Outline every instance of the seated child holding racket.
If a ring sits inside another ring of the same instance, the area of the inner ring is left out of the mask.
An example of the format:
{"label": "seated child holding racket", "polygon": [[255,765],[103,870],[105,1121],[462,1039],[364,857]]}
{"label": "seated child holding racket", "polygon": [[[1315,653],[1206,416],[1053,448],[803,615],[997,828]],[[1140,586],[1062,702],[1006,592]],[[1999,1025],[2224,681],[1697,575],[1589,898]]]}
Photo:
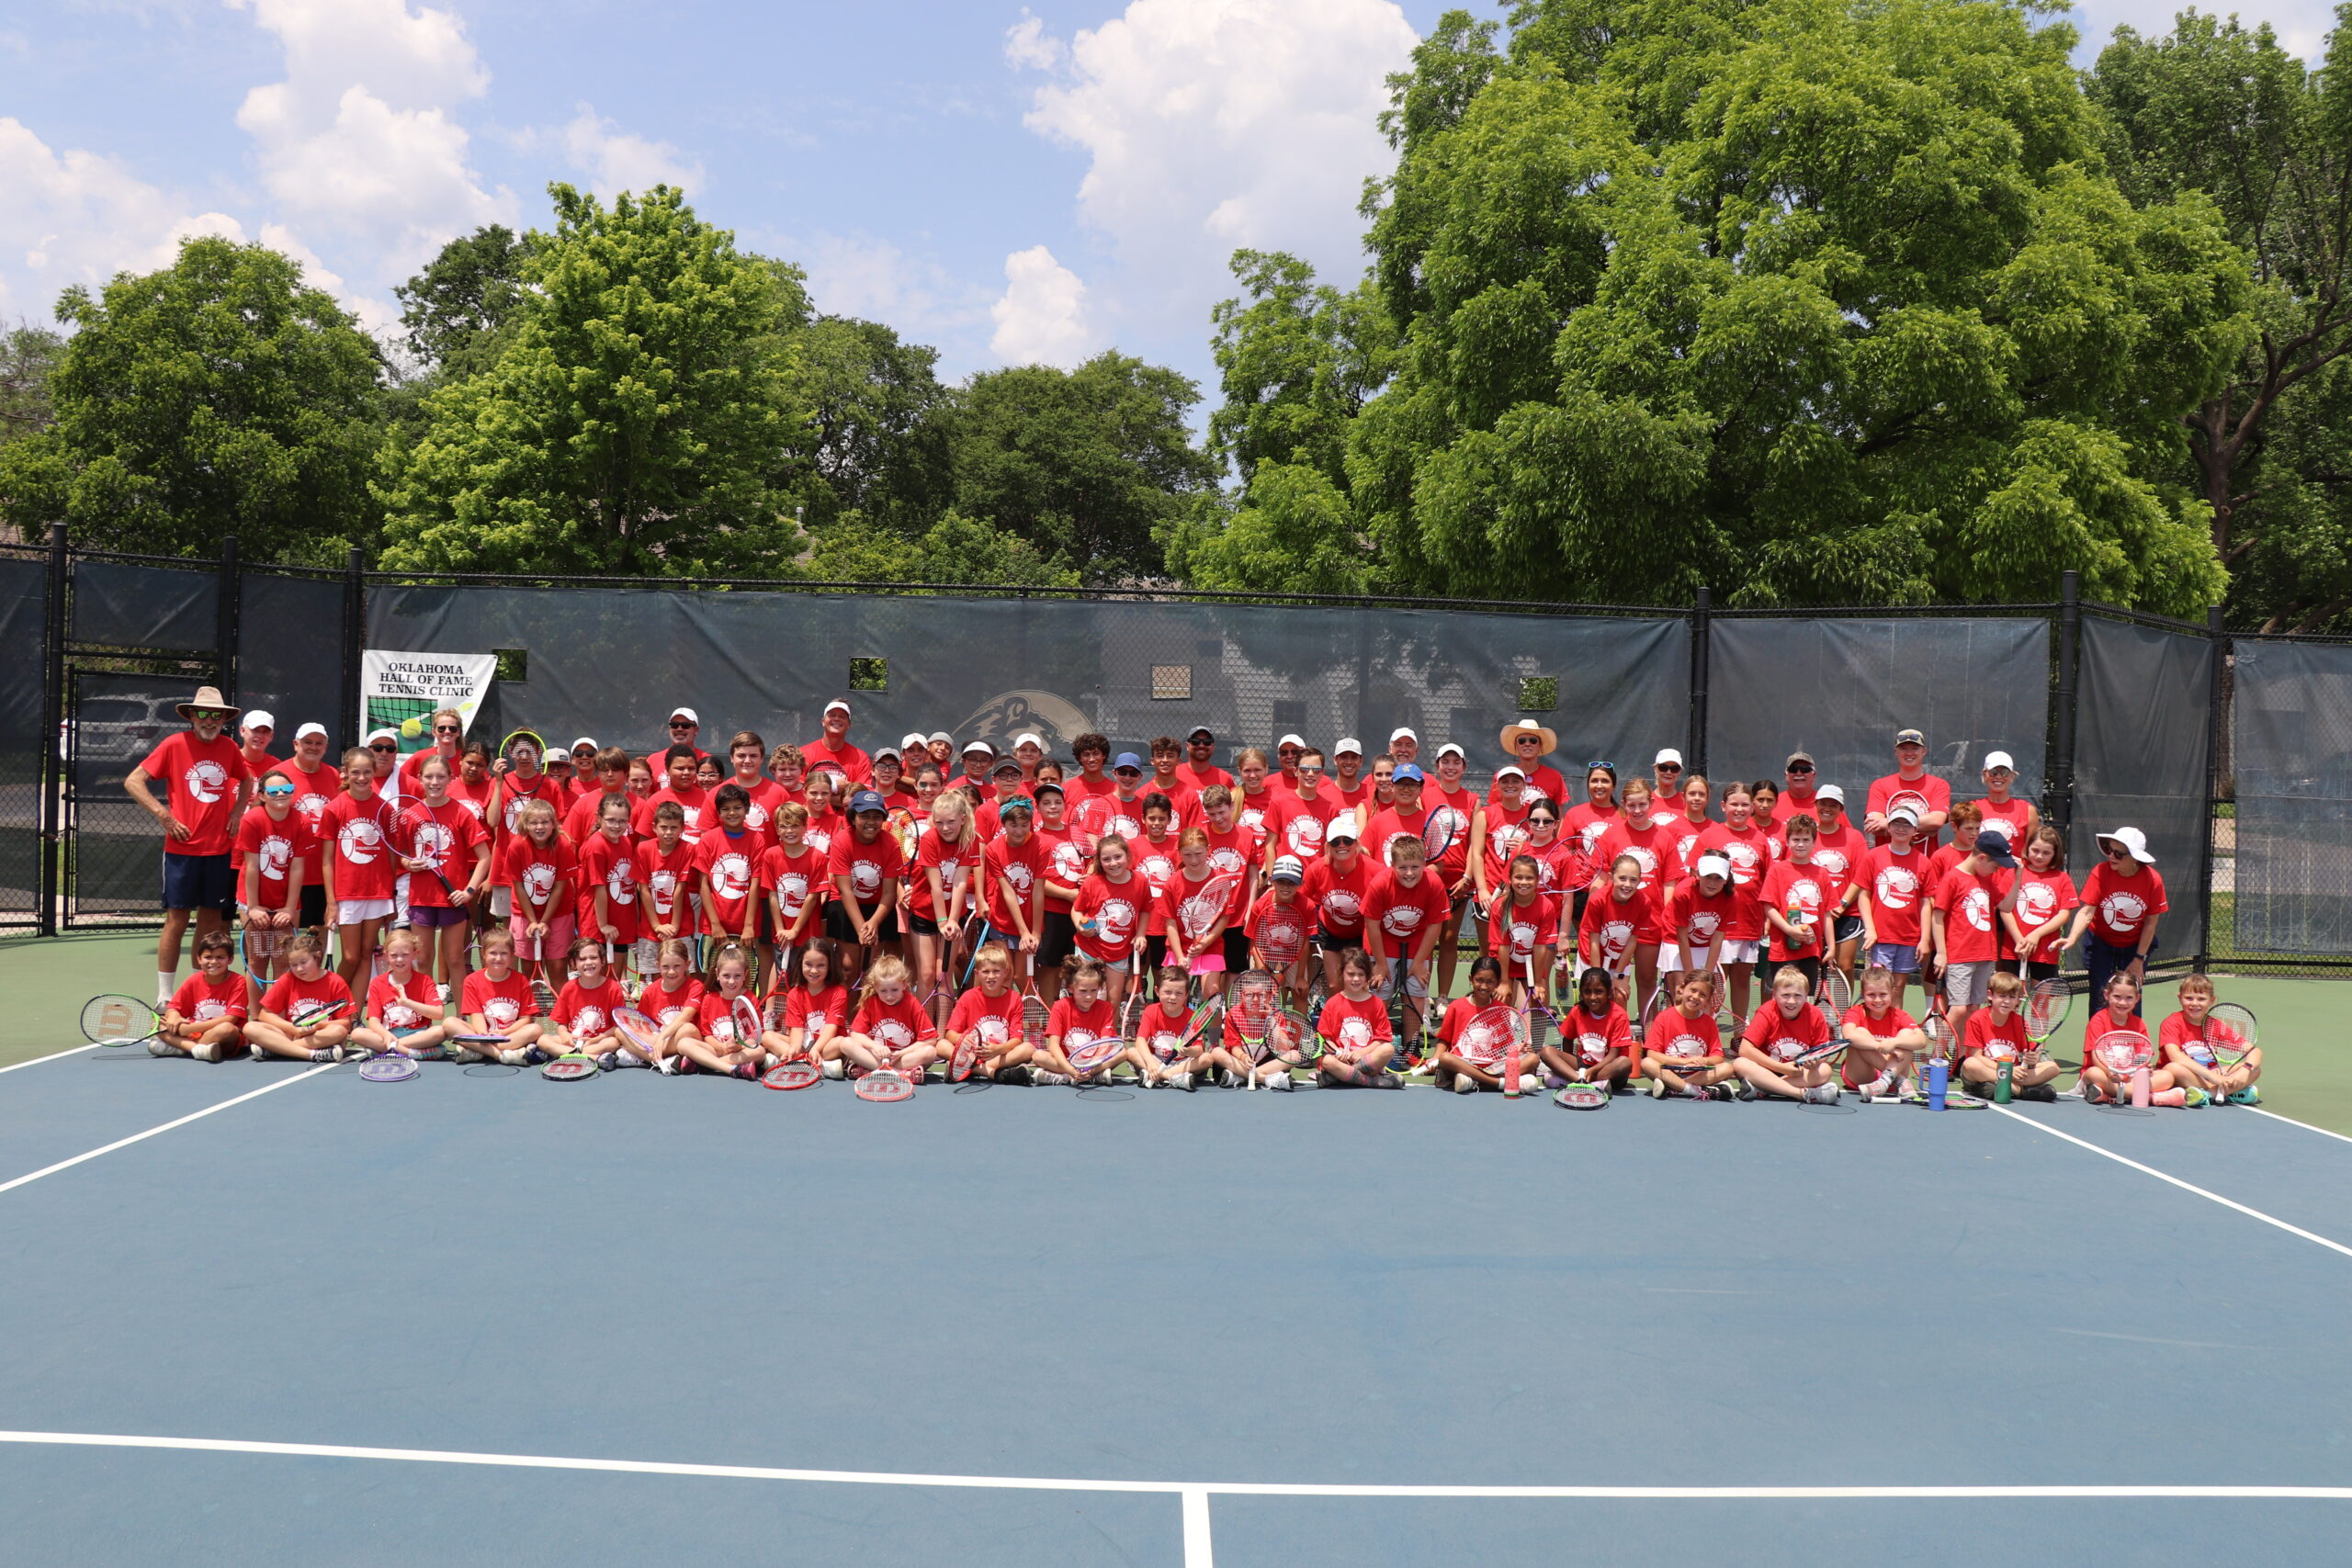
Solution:
{"label": "seated child holding racket", "polygon": [[1112,1069],[1122,1062],[1132,1063],[1148,1085],[1156,1085],[1159,1070],[1157,1061],[1139,1045],[1121,1039],[1115,1012],[1108,999],[1105,967],[1101,962],[1073,953],[1063,959],[1061,994],[1051,1006],[1046,1041],[1036,1053],[1032,1070],[1033,1081],[1043,1084],[1101,1084],[1108,1081]]}
{"label": "seated child holding racket", "polygon": [[[972,1076],[989,1081],[1021,1082],[1027,1075],[1022,1071],[1036,1053],[1025,1038],[1023,999],[1012,987],[1012,958],[1002,942],[991,939],[978,948],[973,958],[974,985],[964,991],[951,1013],[944,1038],[950,1059],[969,1040],[974,1051]],[[1181,971],[1171,975],[1180,987],[1183,985]],[[828,1072],[839,1076],[830,1062]]]}
{"label": "seated child holding racket", "polygon": [[2181,1010],[2165,1020],[2158,1040],[2159,1047],[2177,1077],[2184,1072],[2214,1103],[2257,1105],[2261,1098],[2254,1084],[2261,1070],[2260,1046],[2213,1012],[2217,994],[2210,977],[2193,973],[2181,979],[2177,993]]}
{"label": "seated child holding racket", "polygon": [[2142,988],[2127,972],[2119,971],[2109,977],[2102,1008],[2091,1015],[2086,1025],[2084,1055],[2077,1084],[2086,1102],[2122,1102],[2132,1098],[2132,1079],[2141,1070],[2146,1073],[2150,1104],[2175,1107],[2204,1104],[2207,1099],[2200,1088],[2185,1092],[2180,1086],[2190,1075],[2163,1065],[2143,1020],[2137,1013]]}
{"label": "seated child holding racket", "polygon": [[[711,964],[711,984],[690,1019],[676,1030],[674,1045],[693,1069],[756,1081],[766,1066],[756,1003],[750,995],[752,959],[747,943],[730,939],[718,947]],[[623,1034],[622,1049],[632,1050]]]}
{"label": "seated child holding racket", "polygon": [[383,938],[380,949],[387,971],[375,976],[368,988],[366,1022],[353,1029],[353,1040],[379,1053],[398,1053],[417,1060],[440,1060],[445,1054],[440,1043],[448,1031],[438,987],[417,964],[420,943],[413,931],[397,928]]}
{"label": "seated child holding racket", "polygon": [[1193,1031],[1196,1010],[1190,1006],[1187,978],[1181,971],[1164,968],[1158,971],[1157,997],[1146,1005],[1137,1022],[1136,1042],[1151,1054],[1160,1069],[1155,1085],[1192,1092],[1209,1070],[1200,1064],[1208,1043]]}
{"label": "seated child holding racket", "polygon": [[619,1066],[621,1040],[614,1022],[615,1016],[627,1003],[619,983],[606,968],[602,942],[575,937],[565,954],[572,973],[559,993],[549,1023],[537,1049],[545,1055],[584,1055],[595,1057],[601,1069]]}
{"label": "seated child holding racket", "polygon": [[1843,1079],[1846,1088],[1859,1091],[1865,1100],[1900,1098],[1905,1078],[1912,1074],[1917,1054],[1928,1046],[1927,1033],[1910,1015],[1894,1004],[1899,981],[1891,970],[1875,965],[1863,976],[1860,999],[1849,1008],[1839,1025],[1848,1045]]}
{"label": "seated child holding racket", "polygon": [[842,1055],[858,1076],[888,1068],[919,1082],[924,1066],[935,1057],[936,1031],[930,1017],[912,998],[910,970],[901,958],[885,955],[865,973],[857,1011],[840,1043]]}
{"label": "seated child holding racket", "polygon": [[[496,1061],[507,1066],[524,1066],[543,1031],[537,1002],[527,980],[517,972],[514,963],[514,939],[510,930],[503,926],[484,930],[480,940],[482,967],[465,976],[460,997],[461,1010],[472,1033],[503,1035],[508,1044],[495,1051]],[[488,1053],[478,1047],[464,1047],[458,1053],[460,1063],[490,1059]]]}
{"label": "seated child holding racket", "polygon": [[1630,1018],[1615,998],[1610,976],[1604,969],[1586,969],[1578,979],[1578,1001],[1560,1021],[1560,1041],[1544,1045],[1539,1054],[1545,1070],[1547,1086],[1558,1089],[1576,1082],[1607,1085],[1612,1092],[1622,1092],[1634,1069],[1636,1050],[1633,1041]]}
{"label": "seated child holding racket", "polygon": [[1724,1057],[1714,1010],[1714,984],[1706,973],[1685,973],[1679,978],[1675,1006],[1659,1013],[1650,1025],[1641,1051],[1642,1071],[1650,1080],[1653,1098],[1734,1099],[1731,1082],[1736,1076],[1736,1065]]}
{"label": "seated child holding racket", "polygon": [[1971,1012],[1963,1032],[1960,1073],[1963,1087],[1980,1098],[1993,1098],[2004,1066],[2008,1069],[2013,1096],[2044,1102],[2056,1099],[2052,1082],[2061,1069],[2027,1038],[2023,1010],[2027,986],[2017,974],[2003,972],[1989,976],[1986,1005]]}
{"label": "seated child holding racket", "polygon": [[[253,985],[246,976],[232,970],[232,942],[225,932],[214,931],[200,935],[195,947],[196,974],[178,987],[165,1006],[162,1028],[148,1048],[153,1056],[189,1056],[214,1063],[245,1042]],[[335,1060],[331,1051],[311,1060]]]}
{"label": "seated child holding racket", "polygon": [[658,1028],[656,1068],[665,1074],[675,1073],[680,1063],[689,1061],[678,1049],[677,1036],[697,1020],[706,987],[692,968],[693,948],[690,938],[672,937],[656,942],[652,980],[640,990],[636,1005]]}
{"label": "seated child holding racket", "polygon": [[791,951],[796,972],[781,996],[781,1007],[762,1041],[769,1055],[777,1061],[809,1060],[823,1067],[838,1059],[837,1038],[849,1021],[851,1007],[849,993],[838,977],[836,950],[831,939],[820,936]]}
{"label": "seated child holding racket", "polygon": [[[351,1039],[353,996],[340,974],[324,968],[322,939],[314,930],[300,930],[288,939],[285,949],[286,968],[262,997],[258,1014],[245,1027],[244,1035],[250,1049],[296,1061],[319,1062],[368,1055],[368,1047]],[[217,1054],[198,1058],[215,1062],[222,1057]],[[225,1047],[207,1047],[217,1053]]]}
{"label": "seated child holding racket", "polygon": [[1314,1025],[1326,1048],[1314,1064],[1318,1075],[1334,1086],[1402,1089],[1403,1077],[1388,1068],[1395,1053],[1393,1031],[1385,1003],[1372,992],[1373,961],[1361,950],[1350,950],[1341,959],[1341,991],[1327,999]]}
{"label": "seated child holding racket", "polygon": [[1834,1043],[1831,1024],[1811,998],[1811,988],[1803,971],[1788,964],[1775,973],[1771,995],[1757,1010],[1740,1035],[1736,1069],[1742,1081],[1757,1093],[1809,1103],[1835,1103],[1841,1096],[1829,1055],[1819,1055]]}
{"label": "seated child holding racket", "polygon": [[[1511,1032],[1518,1028],[1518,1017],[1503,999],[1504,976],[1500,959],[1491,952],[1475,959],[1468,973],[1469,993],[1451,1002],[1440,1018],[1434,1034],[1436,1044],[1432,1067],[1436,1087],[1466,1095],[1483,1089],[1499,1089]],[[1605,995],[1608,982],[1605,975],[1598,970],[1589,972]],[[1342,957],[1342,975],[1354,953],[1352,950]]]}

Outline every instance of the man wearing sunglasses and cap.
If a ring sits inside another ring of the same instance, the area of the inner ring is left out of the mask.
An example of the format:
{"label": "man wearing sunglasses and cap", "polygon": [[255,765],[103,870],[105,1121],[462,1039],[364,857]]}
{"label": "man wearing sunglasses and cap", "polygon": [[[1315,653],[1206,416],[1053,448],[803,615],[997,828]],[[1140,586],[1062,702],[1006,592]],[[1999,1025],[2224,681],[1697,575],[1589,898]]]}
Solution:
{"label": "man wearing sunglasses and cap", "polygon": [[1790,819],[1800,814],[1817,814],[1817,792],[1818,777],[1815,761],[1808,751],[1800,749],[1792,752],[1784,762],[1783,784],[1769,818],[1762,825],[1772,830],[1782,830]]}
{"label": "man wearing sunglasses and cap", "polygon": [[2157,923],[2168,908],[2165,886],[2141,829],[2125,825],[2095,839],[2105,858],[2086,874],[2064,948],[2083,942],[2093,1002],[2104,1003],[2109,979],[2119,972],[2128,973],[2144,992],[2148,956],[2157,946]]}
{"label": "man wearing sunglasses and cap", "polygon": [[663,745],[648,754],[647,760],[657,776],[664,771],[663,754],[672,746],[684,745],[693,749],[697,763],[707,753],[695,744],[699,730],[698,714],[692,707],[681,705],[673,710],[667,720],[667,738]]}
{"label": "man wearing sunglasses and cap", "polygon": [[851,706],[844,699],[834,699],[826,705],[821,715],[822,739],[801,746],[807,766],[811,770],[830,764],[854,784],[863,786],[871,781],[871,760],[865,752],[848,740],[853,716]]}
{"label": "man wearing sunglasses and cap", "polygon": [[[238,743],[224,731],[243,710],[226,702],[217,687],[204,686],[175,710],[191,727],[164,738],[125,778],[126,792],[162,829],[164,925],[157,944],[157,1006],[166,1005],[174,993],[182,942],[193,912],[198,938],[223,931],[237,893],[230,855],[232,838],[252,801],[252,775]],[[158,802],[150,786],[159,781],[166,785],[165,800]]]}
{"label": "man wearing sunglasses and cap", "polygon": [[1949,818],[1952,802],[1950,784],[1926,770],[1927,747],[1923,732],[1916,728],[1903,728],[1894,737],[1897,771],[1874,781],[1870,788],[1863,828],[1879,845],[1886,842],[1885,818],[1891,803],[1898,801],[1912,807],[1917,818],[1920,844],[1932,852]]}

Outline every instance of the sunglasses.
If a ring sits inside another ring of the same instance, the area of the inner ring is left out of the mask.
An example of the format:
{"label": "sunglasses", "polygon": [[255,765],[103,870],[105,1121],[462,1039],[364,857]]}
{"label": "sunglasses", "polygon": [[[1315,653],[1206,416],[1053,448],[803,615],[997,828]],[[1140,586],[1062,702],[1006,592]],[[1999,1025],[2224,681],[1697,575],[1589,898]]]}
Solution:
{"label": "sunglasses", "polygon": [[203,719],[224,720],[229,716],[225,711],[210,709],[191,709],[191,716],[195,719]]}
{"label": "sunglasses", "polygon": [[1655,771],[1660,773],[1679,773],[1682,770],[1682,765],[1678,763],[1660,763],[1655,765]]}
{"label": "sunglasses", "polygon": [[592,760],[595,754],[594,750],[588,748],[582,748],[574,750],[571,754],[575,759],[583,760]]}
{"label": "sunglasses", "polygon": [[1587,772],[1606,771],[1613,775],[1617,771],[1614,762],[1603,760],[1597,760],[1587,763]]}
{"label": "sunglasses", "polygon": [[382,752],[393,752],[397,750],[397,746],[393,743],[379,742],[378,743],[371,743],[368,749],[372,751]]}
{"label": "sunglasses", "polygon": [[454,724],[437,725],[433,727],[435,734],[456,734],[460,733],[460,727]]}
{"label": "sunglasses", "polygon": [[1784,771],[1791,776],[1810,776],[1815,773],[1815,767],[1808,765],[1792,765]]}
{"label": "sunglasses", "polygon": [[668,727],[673,729],[692,729],[697,728],[692,721],[678,721],[674,720],[670,722]]}
{"label": "sunglasses", "polygon": [[271,786],[266,786],[263,792],[266,795],[277,796],[289,796],[294,793],[292,785],[288,784],[282,787]]}

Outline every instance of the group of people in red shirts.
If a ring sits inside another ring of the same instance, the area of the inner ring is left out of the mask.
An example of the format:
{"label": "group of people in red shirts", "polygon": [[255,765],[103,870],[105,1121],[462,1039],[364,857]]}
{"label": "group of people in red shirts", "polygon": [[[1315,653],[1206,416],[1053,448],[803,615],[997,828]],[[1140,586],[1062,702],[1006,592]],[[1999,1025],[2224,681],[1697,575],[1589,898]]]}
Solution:
{"label": "group of people in red shirts", "polygon": [[1350,953],[1362,953],[1368,989],[1396,998],[1405,1055],[1441,1023],[1465,943],[1496,960],[1513,1000],[1571,994],[1582,971],[1600,971],[1632,1016],[1684,974],[1718,977],[1743,1019],[1759,976],[1884,970],[1898,1007],[1911,980],[1939,987],[1957,1021],[1985,1004],[1994,974],[2042,977],[2080,944],[2100,997],[2111,974],[2143,977],[2165,902],[2163,881],[2135,828],[2101,834],[2102,859],[2077,886],[2061,837],[2021,795],[2010,756],[1989,752],[1966,799],[1928,767],[1925,736],[1905,728],[1856,811],[1800,749],[1774,779],[1709,781],[1668,748],[1631,778],[1603,759],[1565,775],[1551,728],[1516,722],[1482,758],[1397,728],[1379,750],[1345,737],[1326,751],[1295,734],[1224,757],[1206,727],[1123,752],[1099,733],[1074,736],[1066,764],[1034,733],[996,742],[915,733],[869,752],[852,741],[852,705],[828,704],[816,739],[774,745],[750,729],[707,751],[694,709],[673,710],[666,746],[639,751],[582,737],[560,751],[520,731],[495,756],[454,711],[432,716],[432,745],[406,754],[388,729],[330,761],[324,728],[306,723],[279,758],[271,715],[243,714],[208,688],[181,710],[191,720],[130,774],[128,789],[164,824],[166,926],[158,956],[158,1000],[169,996],[188,918],[204,932],[241,911],[247,971],[266,983],[296,931],[332,930],[342,979],[356,990],[392,929],[414,933],[418,971],[456,995],[484,929],[503,927],[518,974],[556,990],[584,942],[635,987],[654,980],[665,942],[747,954],[750,985],[774,998],[789,988],[799,952],[823,942],[835,979],[853,989],[885,959],[901,968],[918,1008],[944,1020],[985,942],[995,942],[1049,1007],[1080,964],[1113,1010],[1172,965],[1206,998],[1242,970],[1268,968],[1298,998],[1345,993]]}

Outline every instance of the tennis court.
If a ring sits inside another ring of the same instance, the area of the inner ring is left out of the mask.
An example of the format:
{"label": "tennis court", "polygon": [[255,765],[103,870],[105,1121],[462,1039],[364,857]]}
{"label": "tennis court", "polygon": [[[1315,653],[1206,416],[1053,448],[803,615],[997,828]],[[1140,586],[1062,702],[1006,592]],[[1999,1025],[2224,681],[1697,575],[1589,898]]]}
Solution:
{"label": "tennis court", "polygon": [[[2255,1110],[2115,1115],[2072,1101],[1974,1112],[1626,1100],[1589,1116],[1492,1096],[926,1090],[899,1107],[858,1103],[842,1084],[786,1096],[722,1080],[608,1075],[578,1086],[444,1065],[402,1086],[363,1084],[353,1066],[195,1063],[85,1049],[0,1075],[0,1233],[16,1325],[0,1357],[1,1495],[21,1562],[1162,1563],[1665,1562],[1732,1552],[1755,1562],[2324,1561],[2352,1505],[2341,1308],[2352,1267],[2352,1141]],[[96,942],[0,952],[26,1009],[8,1054],[62,1044]],[[2342,1042],[2273,1025],[2275,1106],[2322,1097]],[[2223,984],[2277,1019],[2333,1002],[2325,983]]]}

